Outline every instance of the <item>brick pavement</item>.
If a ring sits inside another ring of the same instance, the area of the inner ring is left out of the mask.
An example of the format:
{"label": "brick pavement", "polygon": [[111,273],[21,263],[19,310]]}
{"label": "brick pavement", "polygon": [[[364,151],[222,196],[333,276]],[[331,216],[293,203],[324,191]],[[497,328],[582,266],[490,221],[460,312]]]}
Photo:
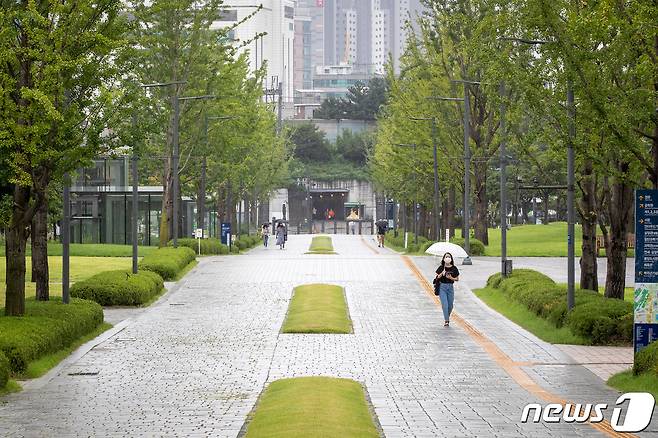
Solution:
{"label": "brick pavement", "polygon": [[[152,307],[140,313],[121,331],[62,369],[41,387],[6,396],[0,402],[0,436],[237,436],[264,385],[281,377],[323,375],[352,378],[364,383],[386,436],[602,436],[588,425],[558,424],[520,424],[519,419],[524,404],[542,401],[517,384],[467,332],[458,327],[443,328],[441,313],[398,255],[364,244],[358,236],[334,236],[334,246],[339,255],[305,255],[311,236],[291,236],[285,250],[256,248],[249,255],[205,258],[178,286]],[[547,346],[468,297],[469,290],[459,288],[456,309],[515,361],[536,363],[522,368],[537,382],[556,391],[559,397],[590,402],[615,400],[617,393],[604,386],[591,372],[578,365],[562,365],[570,359],[553,346]],[[348,335],[292,335],[279,333],[294,285],[312,282],[325,282],[344,285],[355,333]],[[416,261],[423,273],[432,273],[432,259],[426,267],[421,259]]]}

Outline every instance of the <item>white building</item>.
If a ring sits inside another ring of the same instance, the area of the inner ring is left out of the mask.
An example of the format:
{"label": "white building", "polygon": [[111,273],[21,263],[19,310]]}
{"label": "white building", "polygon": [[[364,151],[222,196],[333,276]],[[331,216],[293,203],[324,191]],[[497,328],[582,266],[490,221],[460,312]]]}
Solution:
{"label": "white building", "polygon": [[[223,6],[224,12],[221,18],[213,24],[214,28],[226,27],[235,24],[256,11],[261,3],[263,8],[254,16],[238,26],[230,33],[230,37],[235,40],[237,46],[249,40],[249,44],[240,50],[249,50],[249,66],[253,72],[267,62],[267,88],[277,88],[277,82],[282,82],[284,102],[291,102],[293,93],[294,58],[293,53],[295,4],[294,0],[227,0]],[[268,33],[260,37],[256,37],[263,32]]]}

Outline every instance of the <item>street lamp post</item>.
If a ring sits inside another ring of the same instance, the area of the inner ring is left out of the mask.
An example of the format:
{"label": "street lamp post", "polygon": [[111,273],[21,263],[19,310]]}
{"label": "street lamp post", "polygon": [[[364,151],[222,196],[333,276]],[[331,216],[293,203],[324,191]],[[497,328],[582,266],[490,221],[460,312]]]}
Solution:
{"label": "street lamp post", "polygon": [[418,244],[418,226],[417,222],[418,218],[418,213],[417,209],[418,201],[417,176],[416,152],[417,146],[416,142],[411,144],[396,144],[396,146],[403,147],[413,147],[414,164],[413,179],[415,193],[414,200],[414,208],[413,212],[414,216],[414,244]]}
{"label": "street lamp post", "polygon": [[434,205],[435,227],[434,234],[437,241],[441,240],[440,208],[438,176],[438,161],[437,144],[436,121],[436,117],[429,117],[425,118],[417,117],[410,117],[411,120],[419,121],[423,120],[432,122],[432,132],[433,154],[434,193],[433,200]]}
{"label": "street lamp post", "polygon": [[[574,307],[575,303],[575,213],[574,205],[575,191],[575,184],[574,155],[573,144],[575,136],[575,115],[573,85],[571,79],[567,79],[567,112],[569,121],[568,128],[567,153],[567,216],[568,229],[567,233],[568,255],[567,270],[568,276],[567,299],[567,306],[569,311]],[[516,42],[529,45],[542,45],[550,43],[550,41],[525,39],[521,38],[507,37],[500,37],[499,40]]]}
{"label": "street lamp post", "polygon": [[[501,273],[505,278],[508,274],[507,263],[507,247],[506,243],[507,237],[507,204],[506,181],[506,141],[507,141],[505,129],[506,129],[505,123],[506,109],[504,102],[501,102],[500,113],[500,130],[501,134],[500,153],[500,199],[501,204],[500,208],[501,220]],[[505,88],[504,83],[501,82],[500,87],[500,94],[502,99],[504,99],[505,93]]]}

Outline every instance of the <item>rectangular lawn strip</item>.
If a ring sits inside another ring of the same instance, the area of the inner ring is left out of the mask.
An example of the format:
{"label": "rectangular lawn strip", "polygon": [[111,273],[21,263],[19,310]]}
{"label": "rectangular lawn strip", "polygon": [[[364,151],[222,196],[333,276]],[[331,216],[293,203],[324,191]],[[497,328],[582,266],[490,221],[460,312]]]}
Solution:
{"label": "rectangular lawn strip", "polygon": [[312,240],[309,250],[308,254],[335,254],[330,236],[315,236]]}
{"label": "rectangular lawn strip", "polygon": [[263,437],[285,437],[289,438],[317,436],[338,437],[380,437],[367,403],[364,390],[360,383],[352,380],[326,377],[301,377],[273,381],[263,393],[251,417],[246,433],[246,437],[254,438]]}
{"label": "rectangular lawn strip", "polygon": [[347,334],[352,333],[352,325],[348,310],[343,288],[335,285],[321,284],[311,284],[296,287],[294,291],[282,329],[282,333],[324,333]]}
{"label": "rectangular lawn strip", "polygon": [[[70,256],[103,257],[132,257],[132,245],[112,244],[70,244]],[[63,246],[57,242],[48,242],[48,256],[61,256],[63,251]],[[159,248],[156,246],[138,246],[138,253],[140,257],[147,255]],[[31,248],[29,243],[26,248],[26,254],[29,258],[31,254]],[[0,246],[0,255],[5,256],[5,249],[4,244]]]}
{"label": "rectangular lawn strip", "polygon": [[569,328],[565,326],[557,328],[549,321],[538,316],[524,305],[506,296],[504,292],[494,288],[488,287],[474,290],[475,294],[490,307],[510,320],[532,333],[539,338],[547,342],[555,344],[589,345],[591,343],[586,339],[573,333]]}

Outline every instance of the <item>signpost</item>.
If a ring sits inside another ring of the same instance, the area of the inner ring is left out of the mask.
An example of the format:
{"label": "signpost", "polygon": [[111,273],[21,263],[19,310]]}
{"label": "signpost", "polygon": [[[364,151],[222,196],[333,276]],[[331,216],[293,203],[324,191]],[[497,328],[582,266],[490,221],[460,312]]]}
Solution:
{"label": "signpost", "polygon": [[201,240],[203,237],[203,230],[202,228],[199,228],[195,229],[195,237],[198,241],[198,254],[201,255],[201,251],[200,244]]}
{"label": "signpost", "polygon": [[229,223],[221,223],[221,242],[229,247],[229,251],[230,251],[231,241],[231,224]]}
{"label": "signpost", "polygon": [[635,269],[634,314],[634,349],[636,353],[658,338],[658,190],[636,190],[635,209],[636,224]]}

